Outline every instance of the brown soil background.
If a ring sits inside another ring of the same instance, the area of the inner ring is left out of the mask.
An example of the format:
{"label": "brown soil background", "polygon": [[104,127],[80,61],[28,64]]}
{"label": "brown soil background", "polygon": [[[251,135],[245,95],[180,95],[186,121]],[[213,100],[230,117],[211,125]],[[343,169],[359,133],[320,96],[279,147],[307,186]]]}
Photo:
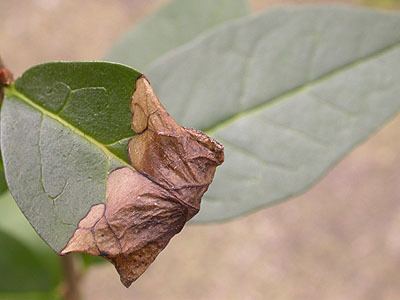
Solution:
{"label": "brown soil background", "polygon": [[[128,290],[122,286],[113,267],[107,264],[92,268],[83,282],[84,295],[87,300],[140,299],[233,299],[315,300],[326,299],[377,300],[400,300],[400,273],[400,116],[367,142],[355,150],[330,172],[328,176],[307,193],[292,200],[224,224],[190,226],[174,239],[145,274]],[[8,66],[18,75],[34,64],[54,60],[93,60],[101,58],[113,42],[130,26],[162,4],[165,0],[129,0],[110,1],[46,0],[18,1],[0,0],[0,52]],[[333,1],[282,1],[252,0],[253,9],[261,9],[276,4],[316,2],[329,3]],[[360,1],[339,1],[357,6]]]}

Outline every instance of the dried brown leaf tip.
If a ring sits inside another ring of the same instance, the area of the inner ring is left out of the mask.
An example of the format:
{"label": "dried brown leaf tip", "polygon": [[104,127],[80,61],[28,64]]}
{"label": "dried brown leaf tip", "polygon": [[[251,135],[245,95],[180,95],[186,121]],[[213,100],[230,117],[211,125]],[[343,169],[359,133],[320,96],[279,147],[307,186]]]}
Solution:
{"label": "dried brown leaf tip", "polygon": [[203,133],[196,130],[179,126],[166,111],[157,98],[146,78],[142,77],[136,81],[136,90],[133,96],[131,105],[132,115],[132,128],[137,134],[129,143],[129,154],[133,168],[127,167],[113,171],[109,176],[107,184],[107,199],[105,204],[99,204],[93,207],[85,218],[81,220],[77,229],[62,254],[73,252],[84,252],[94,255],[104,256],[114,264],[120,274],[122,283],[127,287],[143,273],[165,247],[173,236],[181,231],[186,222],[199,211],[201,198],[208,188],[214,176],[216,167],[224,161],[223,146]]}

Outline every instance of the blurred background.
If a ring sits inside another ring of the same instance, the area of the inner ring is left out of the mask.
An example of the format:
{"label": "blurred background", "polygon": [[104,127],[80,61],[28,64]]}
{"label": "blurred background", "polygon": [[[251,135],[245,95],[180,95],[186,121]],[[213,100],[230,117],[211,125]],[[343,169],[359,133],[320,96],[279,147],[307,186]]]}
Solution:
{"label": "blurred background", "polygon": [[[111,264],[102,264],[91,268],[82,283],[85,299],[109,300],[118,299],[307,299],[394,299],[400,298],[400,116],[367,142],[354,151],[330,172],[328,176],[307,193],[292,200],[224,224],[196,225],[187,226],[180,235],[176,236],[145,274],[129,289],[125,289],[119,281],[118,275]],[[8,67],[18,76],[31,65],[54,60],[94,60],[102,58],[119,36],[139,20],[167,1],[157,0],[82,1],[74,0],[22,0],[18,1],[0,0],[0,52]],[[400,0],[344,0],[339,2],[351,5],[367,5],[387,9],[400,9]],[[332,3],[332,1],[295,1],[251,0],[253,11],[264,9],[276,4]]]}

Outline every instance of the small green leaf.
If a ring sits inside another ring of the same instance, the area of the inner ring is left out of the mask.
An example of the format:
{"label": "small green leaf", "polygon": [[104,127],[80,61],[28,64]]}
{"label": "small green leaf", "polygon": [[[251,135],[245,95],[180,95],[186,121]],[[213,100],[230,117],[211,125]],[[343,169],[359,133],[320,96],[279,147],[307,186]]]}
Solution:
{"label": "small green leaf", "polygon": [[1,113],[1,139],[5,170],[9,188],[19,207],[42,238],[56,251],[60,251],[66,244],[76,229],[78,223],[86,214],[92,205],[104,202],[106,198],[106,181],[109,171],[119,166],[127,166],[127,153],[120,150],[124,145],[120,141],[132,136],[130,104],[136,80],[141,75],[136,71],[123,65],[96,62],[98,63],[51,63],[37,66],[29,70],[11,86],[7,90]]}
{"label": "small green leaf", "polygon": [[[0,197],[0,283],[0,299],[16,299],[18,296],[35,293],[42,298],[38,299],[45,299],[45,296],[57,287],[61,279],[61,272],[57,255],[41,240],[19,210],[15,202],[8,192]],[[31,299],[29,296],[24,299]]]}
{"label": "small green leaf", "polygon": [[0,292],[37,291],[46,291],[52,288],[52,279],[46,271],[46,269],[40,260],[33,251],[17,240],[15,238],[0,230],[0,243],[1,247],[0,254],[0,268],[1,272],[0,277]]}
{"label": "small green leaf", "polygon": [[1,152],[0,154],[0,194],[4,193],[8,189],[7,184],[5,177],[4,171],[3,162],[1,158]]}
{"label": "small green leaf", "polygon": [[165,53],[189,41],[202,32],[224,21],[247,15],[249,10],[247,0],[173,0],[156,13],[148,17],[139,24],[134,26],[133,30],[127,33],[112,49],[107,58],[107,60],[118,62],[137,67],[143,70],[154,60]]}
{"label": "small green leaf", "polygon": [[40,292],[31,292],[5,293],[0,293],[0,300],[62,300],[62,298],[57,291],[54,291],[46,293]]}
{"label": "small green leaf", "polygon": [[185,125],[205,130],[224,144],[226,152],[226,163],[218,170],[214,183],[203,199],[202,209],[196,220],[204,222],[227,219],[281,201],[305,191],[333,165],[347,153],[400,111],[400,14],[388,13],[356,8],[306,6],[302,7],[273,9],[261,15],[247,18],[225,25],[164,57],[153,64],[148,74],[160,98],[177,121]]}

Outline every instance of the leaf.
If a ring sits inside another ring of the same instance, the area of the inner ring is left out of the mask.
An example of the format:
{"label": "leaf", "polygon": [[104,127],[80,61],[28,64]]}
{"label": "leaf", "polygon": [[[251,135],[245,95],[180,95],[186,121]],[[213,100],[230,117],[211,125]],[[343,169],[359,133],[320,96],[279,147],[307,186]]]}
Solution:
{"label": "leaf", "polygon": [[[201,198],[211,182],[216,168],[223,160],[223,146],[196,130],[182,128],[169,116],[154,94],[148,81],[136,71],[125,66],[107,63],[51,63],[32,68],[7,89],[1,116],[1,138],[6,175],[10,190],[19,206],[35,229],[50,246],[62,255],[72,252],[80,252],[104,257],[113,262],[121,276],[122,281],[127,287],[142,274],[168,243],[199,210]],[[137,134],[133,138],[132,128]]]}
{"label": "leaf", "polygon": [[0,255],[0,266],[1,272],[0,291],[10,292],[29,291],[44,291],[50,289],[52,286],[52,279],[46,271],[38,257],[26,246],[11,236],[1,231],[0,232],[0,242],[1,246]]}
{"label": "leaf", "polygon": [[306,190],[322,176],[342,157],[400,111],[400,15],[358,8],[305,6],[272,9],[261,15],[247,18],[224,25],[160,59],[151,66],[148,74],[156,91],[164,102],[169,112],[183,125],[202,129],[224,143],[226,151],[226,162],[217,174],[214,183],[204,198],[202,209],[196,220],[202,222],[222,220],[234,217],[289,198]]}
{"label": "leaf", "polygon": [[119,166],[127,166],[127,151],[121,153],[120,141],[133,136],[130,128],[131,114],[129,108],[130,99],[135,87],[135,82],[140,74],[132,69],[121,65],[106,63],[50,63],[34,67],[29,70],[10,87],[6,90],[7,94],[1,112],[1,142],[6,175],[10,190],[18,205],[40,236],[56,251],[61,251],[73,234],[79,222],[87,213],[92,206],[106,200],[106,182],[109,171]]}
{"label": "leaf", "polygon": [[111,61],[123,63],[144,70],[154,60],[163,54],[189,41],[202,32],[214,26],[227,20],[232,19],[246,15],[249,12],[247,0],[172,0],[155,14],[148,17],[137,25],[129,32],[123,36],[121,40],[112,48],[106,59]]}
{"label": "leaf", "polygon": [[[20,212],[9,193],[6,193],[0,197],[0,282],[0,299],[15,299],[18,295],[37,294],[42,299],[49,293],[55,290],[61,279],[61,271],[58,262],[58,258],[44,243],[36,234],[30,225]],[[33,299],[33,297],[25,297],[25,299]]]}
{"label": "leaf", "polygon": [[1,152],[0,154],[0,194],[4,193],[8,189],[4,173],[3,163],[1,157]]}
{"label": "leaf", "polygon": [[62,300],[60,296],[61,295],[58,295],[57,291],[53,291],[49,293],[32,292],[26,293],[0,293],[0,300],[28,300],[26,299],[33,300]]}
{"label": "leaf", "polygon": [[88,214],[79,224],[78,228],[62,253],[82,252],[105,257],[115,265],[125,286],[130,286],[148,267],[165,247],[173,236],[181,231],[186,222],[199,212],[201,198],[211,182],[217,166],[223,162],[223,146],[219,144],[200,132],[180,127],[168,114],[159,102],[146,78],[140,78],[136,84],[137,88],[133,96],[131,109],[133,113],[132,128],[137,134],[129,143],[130,160],[135,170],[127,167],[112,171],[107,182],[107,202],[93,206]]}

